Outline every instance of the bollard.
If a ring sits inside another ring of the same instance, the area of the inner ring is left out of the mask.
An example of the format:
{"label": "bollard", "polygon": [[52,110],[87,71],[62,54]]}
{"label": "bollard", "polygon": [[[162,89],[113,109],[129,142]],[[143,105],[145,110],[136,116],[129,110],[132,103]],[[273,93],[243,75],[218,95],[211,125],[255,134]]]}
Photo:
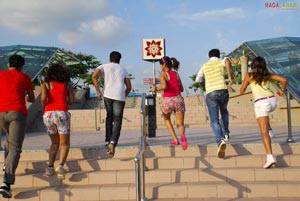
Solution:
{"label": "bollard", "polygon": [[146,134],[149,138],[154,137],[156,137],[156,130],[157,126],[156,117],[156,98],[155,94],[147,94],[145,98],[146,116]]}

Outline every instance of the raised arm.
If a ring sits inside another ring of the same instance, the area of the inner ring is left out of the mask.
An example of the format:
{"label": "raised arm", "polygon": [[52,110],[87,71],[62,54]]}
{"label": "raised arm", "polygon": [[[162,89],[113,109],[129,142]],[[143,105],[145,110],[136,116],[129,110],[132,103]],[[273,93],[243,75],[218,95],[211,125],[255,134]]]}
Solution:
{"label": "raised arm", "polygon": [[285,77],[279,75],[273,74],[271,75],[271,79],[277,81],[281,83],[281,87],[277,92],[277,93],[279,96],[283,96],[286,90],[287,85],[288,81]]}
{"label": "raised arm", "polygon": [[231,68],[231,63],[229,59],[227,57],[225,60],[225,67],[227,71],[228,77],[228,83],[230,87],[232,85],[232,81]]}

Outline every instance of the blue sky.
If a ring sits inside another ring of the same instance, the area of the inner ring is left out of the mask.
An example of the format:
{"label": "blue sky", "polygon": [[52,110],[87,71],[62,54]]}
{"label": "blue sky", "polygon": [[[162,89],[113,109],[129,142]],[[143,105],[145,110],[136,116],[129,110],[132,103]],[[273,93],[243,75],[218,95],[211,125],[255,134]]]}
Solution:
{"label": "blue sky", "polygon": [[[223,52],[228,53],[244,42],[254,40],[287,36],[300,37],[300,0],[287,1],[235,0],[220,0],[216,1],[202,0],[134,0],[45,0],[0,0],[0,35],[1,39],[0,46],[13,45],[28,45],[60,47],[70,51],[94,55],[102,63],[108,62],[108,56],[111,51],[116,50],[121,52],[123,57],[121,63],[135,78],[132,82],[134,88],[147,93],[149,86],[143,86],[143,78],[152,77],[152,62],[142,61],[142,40],[150,38],[165,38],[166,55],[176,57],[181,63],[179,72],[186,88],[193,83],[189,76],[198,72],[201,65],[208,59],[207,52],[213,48],[218,48]],[[291,9],[281,8],[267,8],[265,3],[281,3],[292,2],[296,7]],[[159,66],[156,62],[156,73],[159,74]]]}

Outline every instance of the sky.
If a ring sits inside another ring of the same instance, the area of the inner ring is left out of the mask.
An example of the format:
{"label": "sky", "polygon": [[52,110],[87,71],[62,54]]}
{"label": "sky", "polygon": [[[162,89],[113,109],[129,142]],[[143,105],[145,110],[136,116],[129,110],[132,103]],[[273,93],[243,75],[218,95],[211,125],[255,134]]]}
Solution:
{"label": "sky", "polygon": [[[163,38],[165,41],[165,52],[167,56],[176,57],[180,62],[179,73],[186,91],[193,81],[188,77],[197,73],[202,64],[208,60],[208,50],[218,48],[222,52],[228,54],[244,42],[285,36],[300,37],[300,0],[294,0],[286,1],[282,0],[274,1],[252,0],[220,0],[216,1],[204,0],[72,0],[0,0],[0,46],[15,45],[27,45],[57,47],[77,53],[82,53],[95,56],[102,63],[108,63],[110,51],[119,51],[122,55],[121,63],[134,78],[132,82],[133,88],[139,92],[149,92],[149,85],[143,85],[144,78],[151,78],[153,74],[153,63],[142,59],[142,39]],[[158,77],[159,71],[159,63],[155,62],[155,76]],[[283,7],[291,2],[292,7]]]}

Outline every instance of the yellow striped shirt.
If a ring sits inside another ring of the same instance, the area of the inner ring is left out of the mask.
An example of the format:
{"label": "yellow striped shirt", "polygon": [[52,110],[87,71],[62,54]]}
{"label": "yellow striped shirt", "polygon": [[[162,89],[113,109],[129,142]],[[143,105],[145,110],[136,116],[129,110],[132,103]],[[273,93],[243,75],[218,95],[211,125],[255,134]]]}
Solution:
{"label": "yellow striped shirt", "polygon": [[225,80],[225,74],[224,76],[225,69],[224,71],[225,66],[224,61],[223,61],[216,57],[212,57],[212,58],[202,66],[199,72],[203,73],[205,78],[205,82],[206,94],[218,90],[227,89],[226,83]]}

